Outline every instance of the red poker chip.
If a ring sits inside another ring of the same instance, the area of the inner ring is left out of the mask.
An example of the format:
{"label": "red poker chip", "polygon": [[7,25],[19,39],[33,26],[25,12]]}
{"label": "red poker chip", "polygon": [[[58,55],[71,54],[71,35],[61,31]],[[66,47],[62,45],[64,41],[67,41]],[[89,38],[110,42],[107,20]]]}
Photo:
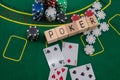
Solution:
{"label": "red poker chip", "polygon": [[55,7],[56,5],[56,0],[48,0],[47,2],[48,6]]}
{"label": "red poker chip", "polygon": [[85,16],[88,17],[95,15],[93,14],[95,13],[91,10],[88,10],[85,12]]}
{"label": "red poker chip", "polygon": [[72,21],[76,21],[80,19],[80,16],[77,14],[73,14],[71,18]]}

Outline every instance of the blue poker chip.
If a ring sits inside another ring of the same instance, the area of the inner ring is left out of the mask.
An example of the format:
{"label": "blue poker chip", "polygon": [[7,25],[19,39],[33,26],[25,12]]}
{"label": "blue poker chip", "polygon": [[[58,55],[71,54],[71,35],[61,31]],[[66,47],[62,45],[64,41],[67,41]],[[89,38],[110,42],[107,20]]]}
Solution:
{"label": "blue poker chip", "polygon": [[44,7],[43,3],[39,2],[35,2],[32,6],[32,11],[41,12],[43,12],[44,11]]}

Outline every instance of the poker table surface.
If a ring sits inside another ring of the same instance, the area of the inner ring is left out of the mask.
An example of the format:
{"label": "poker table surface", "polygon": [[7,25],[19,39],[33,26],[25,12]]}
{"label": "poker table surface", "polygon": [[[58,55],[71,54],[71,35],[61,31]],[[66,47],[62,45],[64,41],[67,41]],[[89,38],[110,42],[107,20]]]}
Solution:
{"label": "poker table surface", "polygon": [[[46,42],[44,35],[44,31],[57,27],[61,25],[56,21],[51,23],[49,22],[45,19],[43,19],[39,22],[33,21],[32,19],[32,15],[31,13],[32,9],[31,7],[34,2],[34,0],[0,0],[0,80],[48,80],[49,72],[50,70],[43,52],[43,49],[47,47],[51,46],[55,44],[59,44],[61,49],[62,41],[58,41],[54,43],[48,45]],[[70,23],[71,21],[70,16],[72,16],[72,14],[83,14],[87,9],[91,7],[92,3],[95,1],[100,1],[103,5],[102,9],[106,14],[106,18],[103,20],[101,20],[101,24],[103,22],[107,22],[110,26],[110,28],[108,32],[103,32],[101,36],[97,38],[96,43],[92,46],[94,46],[95,50],[94,54],[92,56],[86,55],[84,51],[84,47],[86,44],[84,35],[80,34],[64,39],[63,41],[66,42],[78,43],[79,45],[78,66],[85,65],[83,64],[91,63],[96,77],[96,80],[120,80],[120,0],[67,0],[68,4],[67,12],[68,20],[65,24]],[[28,40],[27,39],[27,30],[30,25],[36,25],[40,32],[40,36],[36,42],[32,42]],[[65,80],[71,80],[70,74],[68,70],[67,79]],[[77,67],[75,66],[66,66],[70,69],[71,68]]]}

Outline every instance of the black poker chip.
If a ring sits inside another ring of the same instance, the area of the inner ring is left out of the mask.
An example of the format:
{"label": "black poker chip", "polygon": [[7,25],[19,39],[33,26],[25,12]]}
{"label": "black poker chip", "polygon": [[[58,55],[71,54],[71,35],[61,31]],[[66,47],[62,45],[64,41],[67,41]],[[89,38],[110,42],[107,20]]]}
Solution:
{"label": "black poker chip", "polygon": [[67,18],[67,16],[65,12],[61,12],[57,14],[57,18],[58,22],[62,23],[66,22]]}
{"label": "black poker chip", "polygon": [[43,13],[39,12],[35,12],[31,13],[33,14],[33,20],[38,21],[40,21],[43,16]]}
{"label": "black poker chip", "polygon": [[37,40],[39,35],[39,30],[35,27],[37,26],[30,26],[28,30],[27,31],[27,36],[28,40],[32,41],[36,41]]}

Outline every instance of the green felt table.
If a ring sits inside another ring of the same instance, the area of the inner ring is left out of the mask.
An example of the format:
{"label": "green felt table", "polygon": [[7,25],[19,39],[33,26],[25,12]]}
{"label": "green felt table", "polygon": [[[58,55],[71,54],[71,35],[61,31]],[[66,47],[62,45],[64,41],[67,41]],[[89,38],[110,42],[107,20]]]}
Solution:
{"label": "green felt table", "polygon": [[[44,35],[44,31],[55,27],[58,27],[60,24],[56,21],[52,23],[49,22],[44,19],[40,22],[36,22],[32,20],[31,10],[31,6],[34,2],[34,0],[0,0],[0,80],[47,80],[49,75],[49,71],[50,71],[45,57],[43,51],[44,48],[46,47],[46,41]],[[95,44],[94,43],[95,52],[93,56],[86,55],[84,52],[85,38],[86,37],[81,34],[75,35],[75,36],[64,39],[63,41],[68,42],[79,43],[79,47],[78,66],[90,63],[92,64],[93,68],[96,78],[96,80],[120,80],[120,7],[120,0],[96,0],[101,2],[103,6],[102,10],[104,10],[106,14],[106,19],[101,21],[101,22],[105,22],[109,23],[110,27],[109,31],[107,32],[103,32],[101,36],[97,38],[97,40]],[[68,4],[67,15],[69,19],[66,23],[71,23],[70,16],[75,13],[79,14],[83,14],[91,5],[95,0],[68,0]],[[27,36],[26,31],[30,25],[37,25],[37,27],[40,31],[40,35],[38,40],[35,42],[28,41],[26,37]],[[62,41],[60,41],[47,45],[48,46],[50,46],[55,44],[59,44],[61,48]],[[70,74],[68,70],[67,80],[71,80]],[[73,66],[67,66],[69,69],[75,67]]]}

